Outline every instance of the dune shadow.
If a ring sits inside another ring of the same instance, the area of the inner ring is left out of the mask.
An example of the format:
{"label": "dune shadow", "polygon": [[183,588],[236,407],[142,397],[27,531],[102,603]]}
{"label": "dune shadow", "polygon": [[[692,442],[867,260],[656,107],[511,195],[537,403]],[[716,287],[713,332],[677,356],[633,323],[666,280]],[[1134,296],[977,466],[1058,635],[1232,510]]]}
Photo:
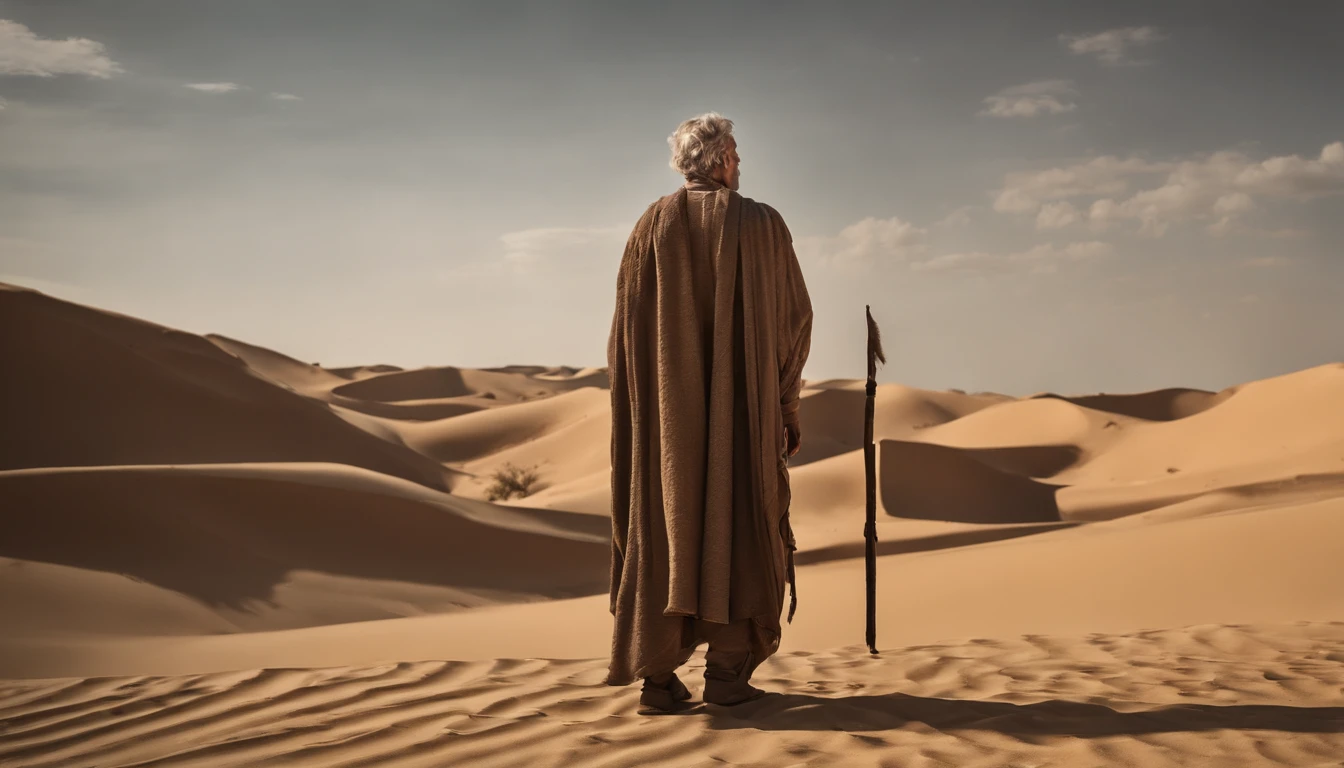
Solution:
{"label": "dune shadow", "polygon": [[1099,394],[1079,396],[1065,396],[1050,392],[1034,395],[1029,399],[1056,399],[1094,410],[1150,421],[1175,421],[1203,412],[1225,401],[1234,392],[1227,390],[1217,393],[1204,390],[1185,388],[1168,388],[1148,392],[1128,394]]}
{"label": "dune shadow", "polygon": [[[876,445],[878,505],[888,516],[983,524],[1004,523],[1061,522],[1061,517],[1056,498],[1058,486],[1000,469],[978,460],[962,449],[908,441],[882,439]],[[1015,461],[1024,462],[1020,454]]]}
{"label": "dune shadow", "polygon": [[333,394],[355,399],[388,402],[437,399],[467,396],[477,394],[464,379],[461,369],[450,366],[442,366],[392,372],[373,377],[355,380],[332,389]]}
{"label": "dune shadow", "polygon": [[336,395],[332,404],[367,415],[403,421],[423,422],[441,420],[479,411],[487,407],[477,402],[464,402],[459,400],[447,399],[422,401],[390,402],[375,400],[365,400]]}
{"label": "dune shadow", "polygon": [[975,448],[959,448],[964,454],[1000,471],[1038,479],[1049,478],[1078,463],[1084,452],[1076,445],[1028,445]]}
{"label": "dune shadow", "polygon": [[608,591],[611,521],[596,516],[539,509],[502,507],[444,495],[444,504],[367,489],[318,484],[283,475],[243,477],[218,476],[170,467],[87,472],[11,474],[0,477],[0,492],[16,513],[0,516],[0,556],[117,574],[189,596],[213,606],[252,614],[259,604],[277,605],[276,589],[300,572],[457,589],[492,596],[492,600],[583,597]]}
{"label": "dune shadow", "polygon": [[771,693],[762,699],[733,707],[705,707],[712,729],[742,728],[783,731],[876,731],[896,729],[915,721],[941,731],[968,730],[992,731],[1015,736],[1056,735],[1086,738],[1121,735],[1222,730],[1262,730],[1304,733],[1344,733],[1344,707],[1305,707],[1270,705],[1177,704],[1123,712],[1103,704],[1050,700],[1027,704],[998,701],[922,697],[900,694],[828,697],[815,695]]}
{"label": "dune shadow", "polygon": [[[1077,526],[1075,522],[1059,522],[1005,526],[986,526],[984,530],[963,531],[909,539],[879,540],[876,546],[877,556],[914,553],[961,547],[1034,535]],[[863,557],[865,553],[865,541],[855,541],[796,552],[794,558],[796,566]]]}

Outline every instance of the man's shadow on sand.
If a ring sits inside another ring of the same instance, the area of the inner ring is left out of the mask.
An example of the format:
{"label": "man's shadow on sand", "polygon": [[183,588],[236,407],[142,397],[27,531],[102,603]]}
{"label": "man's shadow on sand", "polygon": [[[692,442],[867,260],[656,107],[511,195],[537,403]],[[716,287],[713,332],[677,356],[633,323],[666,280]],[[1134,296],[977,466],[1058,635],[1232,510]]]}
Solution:
{"label": "man's shadow on sand", "polygon": [[818,695],[769,693],[760,699],[731,707],[703,705],[695,709],[710,716],[711,729],[874,731],[897,729],[911,722],[920,722],[938,730],[982,730],[1014,735],[1065,735],[1082,737],[1218,730],[1265,730],[1304,733],[1344,733],[1344,707],[1302,707],[1267,705],[1176,704],[1123,712],[1102,704],[1055,700],[1024,704],[1001,701],[929,698],[900,694],[827,697]]}

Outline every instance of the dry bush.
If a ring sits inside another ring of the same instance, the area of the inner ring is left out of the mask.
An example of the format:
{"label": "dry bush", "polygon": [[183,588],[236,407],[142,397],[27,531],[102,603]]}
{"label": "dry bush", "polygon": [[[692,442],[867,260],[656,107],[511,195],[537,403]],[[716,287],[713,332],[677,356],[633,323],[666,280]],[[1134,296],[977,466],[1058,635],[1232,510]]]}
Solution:
{"label": "dry bush", "polygon": [[507,462],[502,469],[496,470],[493,476],[494,482],[487,491],[487,498],[491,501],[497,501],[507,499],[516,495],[521,498],[528,496],[539,477],[534,468],[522,468]]}

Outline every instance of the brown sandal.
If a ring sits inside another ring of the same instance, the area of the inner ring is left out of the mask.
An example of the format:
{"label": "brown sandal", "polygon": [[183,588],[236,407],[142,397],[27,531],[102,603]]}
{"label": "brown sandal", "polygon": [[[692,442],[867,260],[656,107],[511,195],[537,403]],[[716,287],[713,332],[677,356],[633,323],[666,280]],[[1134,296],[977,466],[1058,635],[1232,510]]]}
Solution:
{"label": "brown sandal", "polygon": [[671,679],[665,684],[660,686],[652,682],[649,678],[645,678],[640,698],[640,714],[663,714],[679,712],[688,709],[690,705],[682,703],[691,698],[691,693],[673,672]]}
{"label": "brown sandal", "polygon": [[752,654],[748,653],[747,657],[732,679],[725,676],[728,672],[715,669],[707,669],[705,673],[705,687],[701,697],[705,702],[723,706],[733,706],[761,698],[768,692],[753,686],[748,682],[750,673],[754,671]]}

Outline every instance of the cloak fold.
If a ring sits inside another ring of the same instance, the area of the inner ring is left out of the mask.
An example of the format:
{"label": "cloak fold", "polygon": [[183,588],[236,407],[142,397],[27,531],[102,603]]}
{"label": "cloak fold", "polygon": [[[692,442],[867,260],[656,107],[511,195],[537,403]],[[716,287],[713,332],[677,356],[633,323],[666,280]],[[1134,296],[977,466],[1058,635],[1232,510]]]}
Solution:
{"label": "cloak fold", "polygon": [[784,423],[796,421],[802,369],[809,353],[812,309],[789,232],[778,212],[716,183],[699,179],[654,202],[641,217],[627,243],[618,273],[616,306],[608,345],[608,373],[611,385],[612,543],[610,609],[615,618],[608,684],[621,685],[674,668],[702,641],[696,622],[722,623],[750,619],[754,666],[777,651],[785,583],[793,583],[792,553],[796,547],[788,517],[790,498]]}

